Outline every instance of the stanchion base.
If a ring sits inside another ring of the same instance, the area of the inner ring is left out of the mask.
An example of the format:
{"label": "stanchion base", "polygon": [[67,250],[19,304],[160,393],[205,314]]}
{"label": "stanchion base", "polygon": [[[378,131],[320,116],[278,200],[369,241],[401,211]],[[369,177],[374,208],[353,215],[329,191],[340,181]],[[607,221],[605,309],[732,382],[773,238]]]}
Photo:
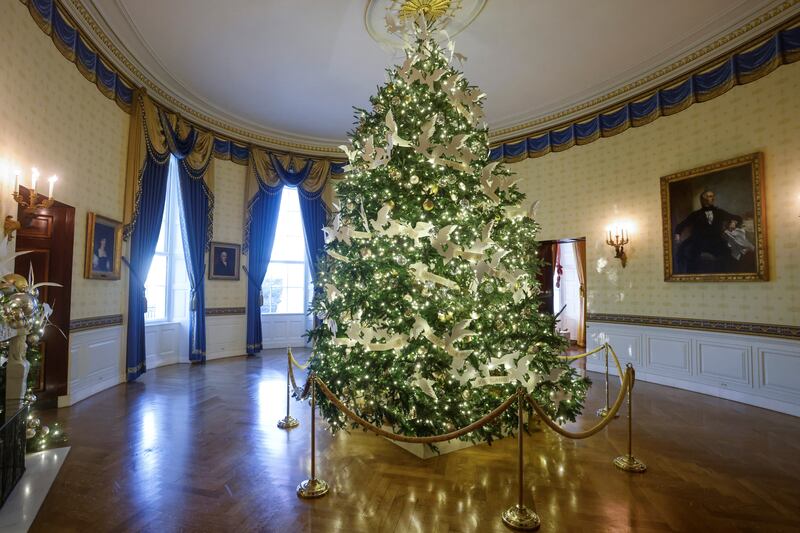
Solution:
{"label": "stanchion base", "polygon": [[[609,413],[609,409],[605,407],[604,407],[597,410],[596,414],[598,417],[603,418],[607,417]],[[619,418],[619,413],[615,414],[614,419]]]}
{"label": "stanchion base", "polygon": [[520,530],[538,530],[541,524],[539,516],[532,510],[524,506],[515,505],[503,512],[502,517],[504,524],[513,529]]}
{"label": "stanchion base", "polygon": [[277,427],[281,429],[291,429],[299,426],[299,421],[293,417],[288,414],[286,417],[278,421]]}
{"label": "stanchion base", "polygon": [[636,473],[642,473],[647,470],[647,466],[642,462],[633,456],[628,454],[617,457],[613,460],[613,464],[618,468],[624,471]]}
{"label": "stanchion base", "polygon": [[297,487],[297,493],[298,497],[306,499],[318,498],[324,496],[330,490],[327,482],[323,480],[314,478],[302,481]]}

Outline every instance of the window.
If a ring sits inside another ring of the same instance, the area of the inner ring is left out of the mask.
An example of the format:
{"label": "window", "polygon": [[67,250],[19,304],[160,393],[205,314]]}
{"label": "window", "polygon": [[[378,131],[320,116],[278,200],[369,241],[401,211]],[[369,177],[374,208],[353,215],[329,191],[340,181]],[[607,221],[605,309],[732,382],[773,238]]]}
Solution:
{"label": "window", "polygon": [[180,223],[180,204],[177,160],[171,156],[164,212],[157,246],[145,284],[147,304],[145,318],[146,322],[179,321],[188,317],[188,303],[190,286],[184,257]]}
{"label": "window", "polygon": [[310,295],[312,291],[310,285],[311,279],[306,263],[305,239],[303,229],[297,188],[283,187],[281,203],[272,254],[262,288],[264,298],[262,314],[302,314],[306,312]]}

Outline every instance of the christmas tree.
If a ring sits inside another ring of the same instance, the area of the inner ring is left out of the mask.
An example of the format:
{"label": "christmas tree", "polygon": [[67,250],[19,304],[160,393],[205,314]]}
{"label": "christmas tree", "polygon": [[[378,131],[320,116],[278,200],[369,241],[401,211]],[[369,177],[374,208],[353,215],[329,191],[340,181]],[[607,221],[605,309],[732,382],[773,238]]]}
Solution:
{"label": "christmas tree", "polygon": [[[482,418],[523,385],[557,421],[574,420],[581,410],[588,382],[559,358],[566,342],[556,334],[554,315],[539,312],[537,224],[522,204],[524,197],[515,184],[516,178],[501,163],[489,161],[488,132],[483,119],[482,100],[485,96],[451,65],[455,55],[451,40],[441,47],[436,41],[444,33],[428,27],[424,20],[416,24],[406,43],[406,62],[388,71],[388,82],[370,99],[372,110],[355,109],[358,123],[345,150],[350,161],[346,177],[336,188],[339,204],[331,225],[326,228],[326,255],[320,259],[312,312],[322,320],[308,335],[315,345],[310,367],[339,398],[370,422],[405,435],[424,436],[446,433]],[[517,427],[514,409],[468,437],[490,441]],[[320,410],[334,431],[349,425],[343,414],[321,397]]]}

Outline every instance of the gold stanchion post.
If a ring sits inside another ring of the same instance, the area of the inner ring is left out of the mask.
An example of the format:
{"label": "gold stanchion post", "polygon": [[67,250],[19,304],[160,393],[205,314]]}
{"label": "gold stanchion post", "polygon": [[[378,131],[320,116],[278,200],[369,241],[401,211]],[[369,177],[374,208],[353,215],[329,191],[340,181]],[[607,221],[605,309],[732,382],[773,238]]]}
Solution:
{"label": "gold stanchion post", "polygon": [[309,499],[324,496],[329,490],[329,486],[326,481],[316,478],[315,445],[315,419],[316,397],[316,376],[312,373],[309,377],[312,381],[310,386],[311,404],[311,478],[300,482],[297,488],[297,495],[301,498]]}
{"label": "gold stanchion post", "polygon": [[523,450],[524,452],[523,439],[524,432],[523,421],[523,417],[524,389],[519,388],[517,392],[518,398],[518,503],[504,511],[502,515],[502,519],[505,524],[513,529],[522,530],[537,530],[541,524],[539,516],[532,510],[528,508],[524,505],[524,478],[523,473],[524,461]]}
{"label": "gold stanchion post", "polygon": [[[635,379],[631,379],[629,384],[627,393],[628,415],[628,450],[627,454],[618,457],[614,459],[613,464],[620,469],[628,472],[639,473],[645,472],[647,468],[645,464],[633,456],[632,451],[632,390]],[[628,363],[625,367],[631,371],[632,378],[635,374],[632,364]]]}
{"label": "gold stanchion post", "polygon": [[[596,412],[597,416],[603,418],[607,416],[610,410],[610,402],[609,379],[609,348],[606,342],[604,351],[605,355],[605,407],[601,408]],[[618,418],[619,416],[617,413],[614,418]]]}
{"label": "gold stanchion post", "polygon": [[291,429],[299,426],[299,421],[290,415],[290,375],[292,362],[291,349],[290,346],[287,350],[287,365],[286,388],[286,416],[277,422],[277,427],[281,429]]}

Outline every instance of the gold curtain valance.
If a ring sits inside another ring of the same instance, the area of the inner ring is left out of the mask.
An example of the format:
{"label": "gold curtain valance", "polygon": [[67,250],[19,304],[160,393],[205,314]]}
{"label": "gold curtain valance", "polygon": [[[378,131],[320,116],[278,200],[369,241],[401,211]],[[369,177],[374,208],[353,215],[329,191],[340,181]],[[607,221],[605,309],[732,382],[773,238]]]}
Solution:
{"label": "gold curtain valance", "polygon": [[[138,199],[141,189],[141,178],[148,156],[154,161],[160,164],[165,164],[171,154],[177,155],[190,178],[203,180],[205,191],[209,201],[209,210],[213,209],[214,173],[211,161],[214,154],[214,136],[210,132],[200,129],[177,114],[160,109],[142,88],[134,92],[131,110],[128,153],[126,167],[126,181],[124,215],[123,221],[126,227],[126,235],[130,234],[136,222]],[[210,221],[213,215],[209,212]]]}

